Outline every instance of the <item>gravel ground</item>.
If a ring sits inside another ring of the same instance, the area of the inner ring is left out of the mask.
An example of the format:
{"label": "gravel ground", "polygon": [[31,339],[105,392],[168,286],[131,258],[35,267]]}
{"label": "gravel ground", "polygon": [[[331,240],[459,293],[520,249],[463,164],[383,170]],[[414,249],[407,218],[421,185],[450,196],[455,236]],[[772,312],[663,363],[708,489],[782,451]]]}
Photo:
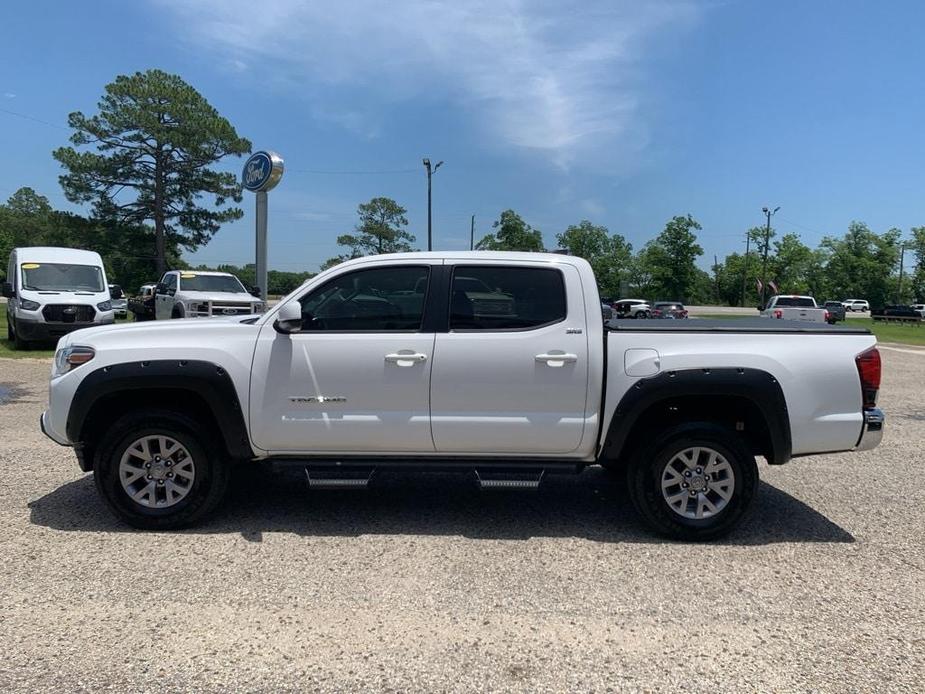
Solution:
{"label": "gravel ground", "polygon": [[715,545],[691,546],[660,541],[644,531],[628,507],[625,493],[596,468],[576,478],[551,477],[540,492],[478,492],[460,476],[384,476],[367,492],[310,492],[289,478],[250,474],[237,479],[229,501],[211,522],[197,530],[153,535],[130,531],[116,523],[97,498],[91,478],[80,473],[70,451],[45,439],[37,429],[50,364],[36,360],[0,360],[0,691],[276,691],[299,690],[501,691],[923,691],[925,685],[925,487],[922,482],[924,352],[886,349],[882,404],[889,417],[885,442],[874,452],[803,459],[779,468],[760,467],[763,480],[755,510],[737,534]]}

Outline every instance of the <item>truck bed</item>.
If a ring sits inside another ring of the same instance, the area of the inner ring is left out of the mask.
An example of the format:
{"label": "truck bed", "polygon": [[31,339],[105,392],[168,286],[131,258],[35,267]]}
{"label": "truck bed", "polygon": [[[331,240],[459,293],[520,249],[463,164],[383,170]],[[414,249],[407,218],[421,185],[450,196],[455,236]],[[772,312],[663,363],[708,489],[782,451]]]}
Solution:
{"label": "truck bed", "polygon": [[637,320],[626,319],[609,321],[606,326],[610,332],[680,332],[754,334],[787,334],[796,333],[827,334],[871,334],[867,328],[844,325],[831,325],[824,323],[754,317],[730,319],[702,319],[694,318],[678,320],[659,319]]}

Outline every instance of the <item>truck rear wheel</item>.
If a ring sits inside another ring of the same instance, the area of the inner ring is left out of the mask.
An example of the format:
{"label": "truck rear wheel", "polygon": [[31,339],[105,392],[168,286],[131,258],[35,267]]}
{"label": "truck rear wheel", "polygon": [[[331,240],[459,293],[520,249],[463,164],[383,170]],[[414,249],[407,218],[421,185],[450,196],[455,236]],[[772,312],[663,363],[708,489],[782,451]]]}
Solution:
{"label": "truck rear wheel", "polygon": [[219,504],[226,492],[229,475],[229,463],[216,455],[223,447],[206,433],[207,428],[189,418],[167,411],[147,410],[126,415],[115,424],[100,442],[94,468],[96,486],[109,507],[119,518],[131,526],[144,529],[165,530],[188,526],[200,520]]}
{"label": "truck rear wheel", "polygon": [[716,538],[732,530],[740,521],[754,498],[758,483],[758,473],[755,459],[739,436],[726,428],[709,423],[690,423],[671,428],[638,453],[627,467],[627,479],[631,499],[638,512],[654,530],[673,539],[698,541]]}

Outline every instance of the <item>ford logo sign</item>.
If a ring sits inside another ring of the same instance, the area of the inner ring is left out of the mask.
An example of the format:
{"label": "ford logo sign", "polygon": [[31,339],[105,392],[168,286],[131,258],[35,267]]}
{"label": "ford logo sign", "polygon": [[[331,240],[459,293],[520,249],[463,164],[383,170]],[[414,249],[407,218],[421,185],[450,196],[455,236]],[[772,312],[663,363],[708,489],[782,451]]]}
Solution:
{"label": "ford logo sign", "polygon": [[226,308],[221,311],[225,315],[235,315],[237,314],[237,310],[232,308]]}
{"label": "ford logo sign", "polygon": [[257,151],[245,163],[242,173],[242,184],[245,189],[254,192],[266,192],[277,185],[283,174],[284,164],[282,158],[274,152],[268,151]]}
{"label": "ford logo sign", "polygon": [[77,313],[77,308],[73,306],[69,306],[64,309],[63,310],[63,314],[68,315],[76,315]]}

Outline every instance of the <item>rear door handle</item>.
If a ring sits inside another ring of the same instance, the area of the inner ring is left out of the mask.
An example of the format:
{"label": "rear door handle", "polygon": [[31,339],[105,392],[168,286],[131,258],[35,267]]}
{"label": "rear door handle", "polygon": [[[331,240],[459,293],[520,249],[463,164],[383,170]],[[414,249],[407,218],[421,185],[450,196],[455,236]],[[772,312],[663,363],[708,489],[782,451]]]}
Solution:
{"label": "rear door handle", "polygon": [[576,354],[566,353],[543,353],[535,356],[535,361],[545,363],[551,367],[561,367],[568,363],[574,363],[578,361],[578,357]]}
{"label": "rear door handle", "polygon": [[385,361],[388,363],[394,363],[399,366],[404,367],[409,367],[419,363],[424,363],[427,359],[427,354],[419,353],[406,352],[408,353],[393,353],[385,355]]}

